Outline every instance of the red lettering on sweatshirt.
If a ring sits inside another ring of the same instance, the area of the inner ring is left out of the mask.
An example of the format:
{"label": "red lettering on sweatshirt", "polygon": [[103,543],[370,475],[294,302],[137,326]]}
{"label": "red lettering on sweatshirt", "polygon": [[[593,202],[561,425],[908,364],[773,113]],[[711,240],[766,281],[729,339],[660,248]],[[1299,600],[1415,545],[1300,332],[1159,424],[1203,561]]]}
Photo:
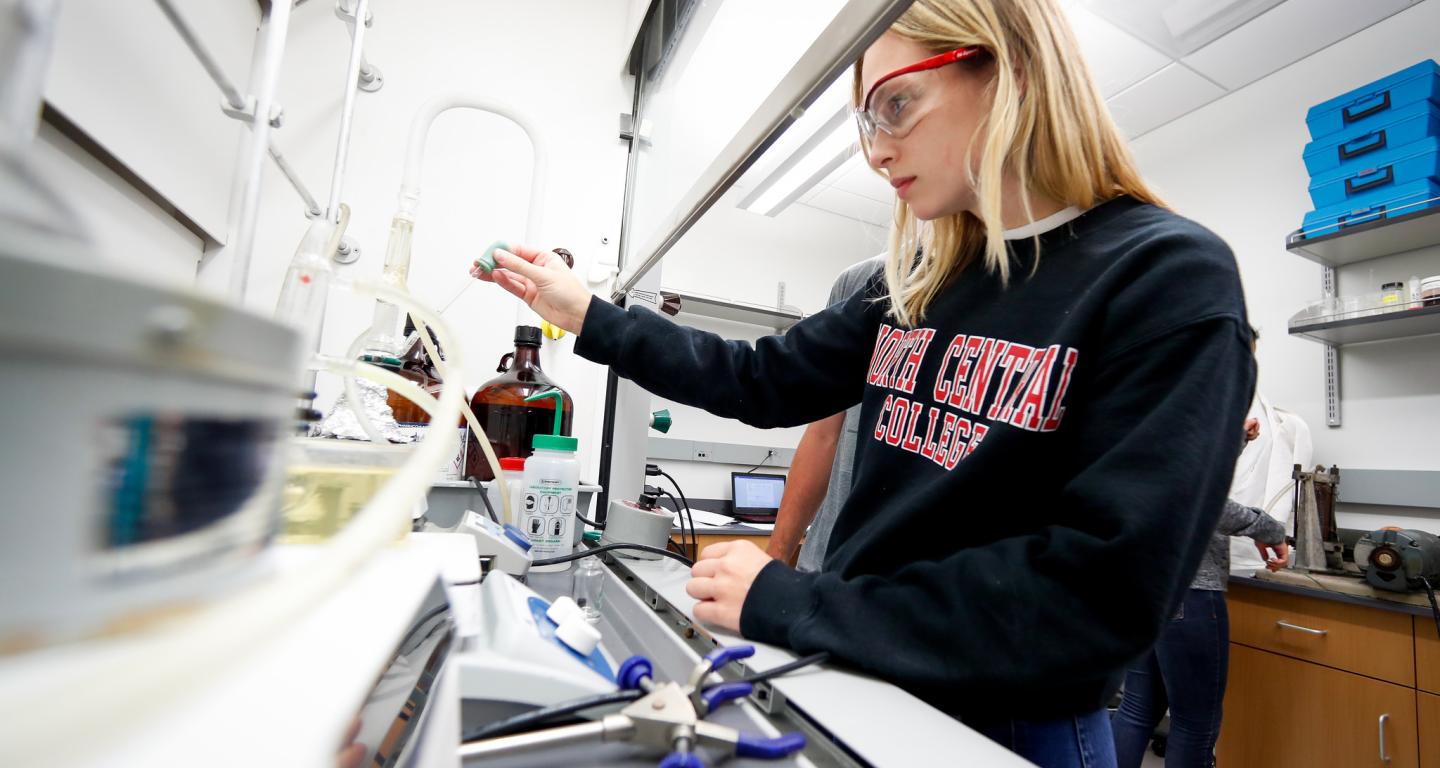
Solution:
{"label": "red lettering on sweatshirt", "polygon": [[1049,432],[1057,430],[1065,413],[1063,402],[1069,385],[1073,371],[1078,361],[1079,352],[1072,348],[1066,348],[1062,373],[1054,394],[1047,414],[1040,428],[1041,432]]}
{"label": "red lettering on sweatshirt", "polygon": [[[1001,408],[1014,377],[1023,371],[1028,363],[1033,348],[1023,344],[1013,343],[1008,346],[1001,364],[1005,370],[986,416],[987,419],[994,420],[998,417]],[[978,410],[973,412],[978,414]]]}
{"label": "red lettering on sweatshirt", "polygon": [[935,334],[934,329],[920,328],[909,332],[909,345],[904,357],[904,361],[899,370],[897,380],[894,387],[909,394],[914,392],[919,371],[926,351]]}
{"label": "red lettering on sweatshirt", "polygon": [[945,403],[951,395],[953,385],[946,373],[951,359],[960,357],[967,338],[966,334],[958,334],[951,341],[941,359],[933,388],[932,397],[936,402]]}

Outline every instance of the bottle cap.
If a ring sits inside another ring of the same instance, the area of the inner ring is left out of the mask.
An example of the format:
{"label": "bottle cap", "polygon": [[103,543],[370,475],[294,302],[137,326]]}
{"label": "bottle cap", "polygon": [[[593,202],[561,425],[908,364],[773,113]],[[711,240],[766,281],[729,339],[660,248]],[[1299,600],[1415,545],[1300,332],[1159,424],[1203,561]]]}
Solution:
{"label": "bottle cap", "polygon": [[583,616],[583,611],[573,599],[567,595],[563,595],[555,599],[546,612],[545,616],[558,625],[563,624],[573,616]]}
{"label": "bottle cap", "polygon": [[535,435],[532,439],[532,448],[538,450],[542,449],[564,451],[576,451],[578,447],[578,439],[561,435],[563,411],[563,393],[557,387],[525,398],[525,403],[549,397],[555,397],[555,414],[552,435]]}
{"label": "bottle cap", "polygon": [[578,439],[574,437],[554,435],[535,435],[532,439],[532,449],[566,451],[574,452],[578,450]]}
{"label": "bottle cap", "polygon": [[541,328],[525,325],[516,326],[514,337],[514,344],[523,344],[537,346],[541,346],[543,336]]}
{"label": "bottle cap", "polygon": [[[580,655],[586,657],[593,653],[601,638],[601,633],[587,621],[583,613],[568,618],[557,627],[555,635],[560,642]],[[582,611],[577,605],[575,611]]]}
{"label": "bottle cap", "polygon": [[499,460],[499,464],[502,471],[523,471],[525,463],[525,459],[520,457],[506,457]]}

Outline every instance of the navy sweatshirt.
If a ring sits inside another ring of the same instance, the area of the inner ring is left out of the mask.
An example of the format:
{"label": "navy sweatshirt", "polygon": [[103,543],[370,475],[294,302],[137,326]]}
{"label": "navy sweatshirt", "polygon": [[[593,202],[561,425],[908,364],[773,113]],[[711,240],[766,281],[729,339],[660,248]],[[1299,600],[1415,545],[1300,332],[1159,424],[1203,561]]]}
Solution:
{"label": "navy sweatshirt", "polygon": [[752,346],[680,326],[647,310],[591,301],[576,351],[661,396],[762,428],[801,425],[863,403],[852,488],[834,528],[823,573],[800,573],[775,560],[761,571],[742,606],[741,634],[806,654],[821,651],[896,684],[958,718],[1049,717],[1094,710],[1115,691],[1125,664],[1149,648],[1197,569],[1225,502],[1256,377],[1237,269],[1228,246],[1206,229],[1171,212],[1121,196],[1041,236],[1038,268],[1033,240],[1013,241],[1010,286],[979,267],[967,269],[938,294],[918,327],[902,328],[889,316],[880,278],[852,297]]}

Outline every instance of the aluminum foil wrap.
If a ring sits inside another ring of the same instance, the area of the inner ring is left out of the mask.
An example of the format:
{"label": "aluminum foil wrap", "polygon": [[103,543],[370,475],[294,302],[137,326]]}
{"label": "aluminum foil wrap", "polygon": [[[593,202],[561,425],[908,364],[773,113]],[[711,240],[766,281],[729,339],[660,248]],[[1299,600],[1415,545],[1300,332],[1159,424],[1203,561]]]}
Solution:
{"label": "aluminum foil wrap", "polygon": [[[384,387],[366,380],[357,380],[356,384],[359,394],[360,404],[374,426],[392,443],[411,443],[414,439],[408,434],[401,430],[388,403],[388,390]],[[311,436],[369,441],[369,437],[360,424],[356,413],[350,406],[343,392],[337,399],[332,411],[312,429]]]}

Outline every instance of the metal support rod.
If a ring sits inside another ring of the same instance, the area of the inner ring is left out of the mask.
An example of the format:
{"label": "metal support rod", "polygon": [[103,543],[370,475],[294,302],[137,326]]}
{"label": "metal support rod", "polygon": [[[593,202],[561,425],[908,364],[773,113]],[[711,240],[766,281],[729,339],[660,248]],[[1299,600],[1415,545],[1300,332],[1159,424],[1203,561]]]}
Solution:
{"label": "metal support rod", "polygon": [[39,123],[43,100],[43,89],[53,49],[55,33],[58,23],[59,8],[57,0],[19,0],[15,2],[0,2],[0,13],[10,18],[0,18],[0,64],[5,75],[0,81],[0,134],[7,140],[13,138],[23,142],[33,139]]}
{"label": "metal support rod", "polygon": [[523,755],[540,750],[582,744],[597,744],[602,742],[623,740],[635,731],[629,718],[622,715],[610,715],[599,721],[568,726],[550,728],[532,733],[518,734],[462,744],[459,749],[459,757],[463,760],[482,758],[494,759]]}
{"label": "metal support rod", "polygon": [[351,136],[354,109],[360,82],[360,74],[363,62],[364,20],[368,12],[368,0],[358,0],[354,8],[354,14],[350,26],[352,41],[346,75],[344,96],[328,202],[325,212],[327,220],[338,222],[340,199]]}
{"label": "metal support rod", "polygon": [[[1340,367],[1338,346],[1327,342],[1324,346],[1324,377],[1326,421],[1328,427],[1337,428],[1342,426],[1340,403]],[[1322,267],[1322,295],[1326,298],[1334,298],[1336,294],[1336,273],[1333,267]]]}
{"label": "metal support rod", "polygon": [[[231,115],[238,113],[249,114],[251,124],[263,114],[266,122],[270,122],[268,107],[264,112],[257,108],[251,111],[252,104],[226,75],[210,52],[204,47],[196,33],[183,18],[170,0],[155,0],[163,13],[210,77],[220,90]],[[268,144],[268,153],[286,179],[301,197],[307,208],[307,216],[319,216],[322,212],[318,203],[302,182],[292,166],[288,163],[282,151],[271,140]]]}
{"label": "metal support rod", "polygon": [[246,99],[220,68],[218,63],[203,45],[194,31],[183,18],[170,0],[156,0],[156,3],[211,78],[220,89],[226,101],[234,109],[243,111],[246,107]]}
{"label": "metal support rod", "polygon": [[[268,153],[271,124],[268,119],[251,120],[252,139],[250,153],[246,163],[246,179],[240,211],[237,238],[232,259],[230,281],[230,293],[237,302],[243,301],[246,293],[259,215],[264,166]],[[292,8],[291,0],[277,0],[270,4],[270,11],[262,23],[263,40],[261,64],[257,72],[255,111],[256,116],[269,115],[275,97]]]}
{"label": "metal support rod", "polygon": [[[356,34],[356,28],[362,25],[367,28],[371,25],[371,15],[367,12],[362,13],[350,10],[354,0],[337,0],[337,11],[343,17],[347,17],[347,25],[353,41]],[[382,76],[378,69],[372,65],[365,57],[362,49],[358,74],[358,82],[362,90],[373,91],[379,89]]]}

